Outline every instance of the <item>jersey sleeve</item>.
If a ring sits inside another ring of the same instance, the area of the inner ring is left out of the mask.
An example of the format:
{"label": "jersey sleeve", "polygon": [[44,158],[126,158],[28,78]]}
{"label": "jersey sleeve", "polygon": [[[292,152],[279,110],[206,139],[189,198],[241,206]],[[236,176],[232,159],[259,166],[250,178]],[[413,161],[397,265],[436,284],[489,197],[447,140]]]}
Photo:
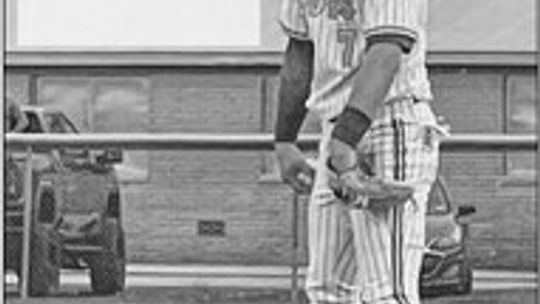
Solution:
{"label": "jersey sleeve", "polygon": [[305,9],[303,4],[298,0],[282,0],[281,12],[280,13],[279,22],[284,32],[289,36],[297,39],[304,40],[309,40],[309,35],[307,19],[305,15]]}
{"label": "jersey sleeve", "polygon": [[421,0],[363,0],[364,24],[363,28],[368,45],[372,42],[388,40],[394,41],[400,45],[407,54],[418,39],[421,16],[424,12],[426,4]]}

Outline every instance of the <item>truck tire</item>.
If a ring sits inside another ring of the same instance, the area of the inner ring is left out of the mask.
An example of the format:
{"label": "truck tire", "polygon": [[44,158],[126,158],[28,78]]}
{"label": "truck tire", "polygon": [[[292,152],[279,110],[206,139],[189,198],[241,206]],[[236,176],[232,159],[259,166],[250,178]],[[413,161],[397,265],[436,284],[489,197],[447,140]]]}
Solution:
{"label": "truck tire", "polygon": [[58,291],[60,283],[60,258],[61,250],[60,243],[52,228],[47,225],[34,224],[32,231],[30,243],[30,263],[28,289],[29,296],[45,296],[54,294]]}
{"label": "truck tire", "polygon": [[105,220],[102,234],[100,240],[103,250],[101,254],[93,255],[88,258],[88,262],[90,267],[91,284],[93,292],[97,294],[112,294],[124,290],[125,280],[125,243],[123,231],[118,219],[111,218]]}
{"label": "truck tire", "polygon": [[5,168],[6,176],[6,182],[5,186],[6,192],[6,198],[9,202],[11,200],[16,201],[20,199],[23,194],[23,189],[24,179],[23,174],[20,169],[15,162],[10,156],[6,163],[6,170]]}
{"label": "truck tire", "polygon": [[462,278],[462,282],[458,285],[456,294],[466,295],[471,293],[473,289],[473,278],[472,269],[470,265],[470,263],[465,263],[463,267],[464,267],[464,274]]}

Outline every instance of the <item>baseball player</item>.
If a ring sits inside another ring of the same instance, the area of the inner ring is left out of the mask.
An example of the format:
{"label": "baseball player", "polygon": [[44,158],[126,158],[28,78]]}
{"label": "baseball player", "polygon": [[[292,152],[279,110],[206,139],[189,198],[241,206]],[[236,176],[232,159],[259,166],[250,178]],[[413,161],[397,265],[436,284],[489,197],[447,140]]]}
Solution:
{"label": "baseball player", "polygon": [[[435,178],[438,165],[438,142],[444,131],[438,125],[430,107],[432,96],[425,66],[427,7],[427,0],[283,0],[280,22],[289,39],[280,76],[279,103],[275,132],[275,149],[282,176],[295,190],[302,192],[311,191],[309,207],[309,261],[306,284],[306,291],[312,303],[419,303],[419,277],[424,244],[424,220],[428,193]],[[307,110],[317,114],[322,124],[322,135],[316,167],[311,167],[294,143]]]}

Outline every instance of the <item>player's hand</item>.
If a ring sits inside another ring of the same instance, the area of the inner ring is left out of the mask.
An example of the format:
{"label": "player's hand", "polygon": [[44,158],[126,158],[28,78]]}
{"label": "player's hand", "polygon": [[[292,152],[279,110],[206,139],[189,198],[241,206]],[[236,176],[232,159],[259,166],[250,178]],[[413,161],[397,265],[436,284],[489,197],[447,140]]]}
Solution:
{"label": "player's hand", "polygon": [[314,180],[315,170],[308,162],[304,155],[294,143],[276,143],[275,150],[280,170],[281,176],[284,182],[290,185],[297,192],[306,194],[311,192]]}
{"label": "player's hand", "polygon": [[334,191],[335,195],[347,204],[358,205],[360,207],[377,209],[386,208],[406,202],[412,195],[413,191],[413,187],[404,183],[388,181],[384,181],[374,176],[373,167],[373,160],[371,156],[360,149],[356,152],[349,146],[337,140],[332,139],[330,146],[329,168],[335,173],[335,177],[330,179],[330,186]]}
{"label": "player's hand", "polygon": [[348,145],[344,143],[339,140],[332,138],[329,144],[329,153],[328,166],[332,171],[338,175],[351,169],[357,167],[357,152],[352,148]]}

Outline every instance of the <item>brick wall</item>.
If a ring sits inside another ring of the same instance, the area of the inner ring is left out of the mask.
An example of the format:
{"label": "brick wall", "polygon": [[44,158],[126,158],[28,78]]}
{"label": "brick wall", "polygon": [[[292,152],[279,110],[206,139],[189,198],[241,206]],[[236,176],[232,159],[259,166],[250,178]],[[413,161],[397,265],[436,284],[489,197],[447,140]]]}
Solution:
{"label": "brick wall", "polygon": [[[272,154],[267,152],[232,151],[150,151],[139,157],[135,164],[145,172],[140,178],[129,180],[123,185],[124,211],[129,260],[133,262],[285,264],[291,255],[291,191],[276,181]],[[272,68],[265,70],[233,70],[186,69],[163,72],[152,71],[140,72],[134,77],[112,69],[105,75],[86,70],[69,71],[69,75],[58,69],[54,76],[40,75],[38,90],[38,103],[54,103],[55,98],[84,104],[90,130],[113,132],[117,129],[153,132],[206,132],[233,133],[271,131],[276,107],[277,70]],[[499,266],[531,268],[535,266],[535,211],[534,188],[530,181],[518,182],[508,171],[506,155],[499,153],[455,153],[443,155],[441,170],[449,185],[451,194],[457,204],[473,204],[479,212],[471,218],[472,249],[475,265],[484,267]],[[533,78],[533,71],[512,70],[433,68],[431,72],[436,111],[446,117],[456,132],[500,133],[507,129],[506,117],[509,95],[506,90],[507,73],[523,75],[525,79]],[[99,106],[128,97],[135,101],[129,106],[144,110],[146,119],[128,119],[122,115],[108,117]],[[28,71],[7,72],[8,94],[24,102],[28,99]],[[198,224],[202,220],[221,221],[225,224],[224,237],[198,236]],[[53,90],[46,85],[52,83],[57,87],[69,87],[78,76],[77,90]],[[303,128],[308,132],[317,132],[317,121],[311,117]],[[305,228],[305,215],[299,219]],[[527,86],[517,86],[518,90],[527,90]],[[524,92],[520,97],[530,96],[531,92]],[[299,232],[305,240],[305,229]]]}
{"label": "brick wall", "polygon": [[[478,213],[471,217],[471,248],[474,264],[483,267],[536,268],[535,217],[536,213],[535,184],[531,175],[514,174],[510,169],[509,161],[516,157],[528,161],[530,171],[535,169],[532,158],[533,152],[528,153],[499,153],[445,153],[442,158],[441,172],[448,182],[451,194],[456,204],[464,204],[475,205]],[[508,117],[509,110],[518,102],[526,100],[534,105],[536,96],[529,82],[535,78],[533,73],[520,70],[505,72],[501,70],[479,69],[446,69],[438,68],[431,71],[433,88],[435,99],[434,107],[436,111],[446,117],[452,127],[452,131],[458,133],[474,132],[479,133],[508,133],[510,124]],[[519,92],[509,93],[508,79],[513,79],[519,77]]]}

